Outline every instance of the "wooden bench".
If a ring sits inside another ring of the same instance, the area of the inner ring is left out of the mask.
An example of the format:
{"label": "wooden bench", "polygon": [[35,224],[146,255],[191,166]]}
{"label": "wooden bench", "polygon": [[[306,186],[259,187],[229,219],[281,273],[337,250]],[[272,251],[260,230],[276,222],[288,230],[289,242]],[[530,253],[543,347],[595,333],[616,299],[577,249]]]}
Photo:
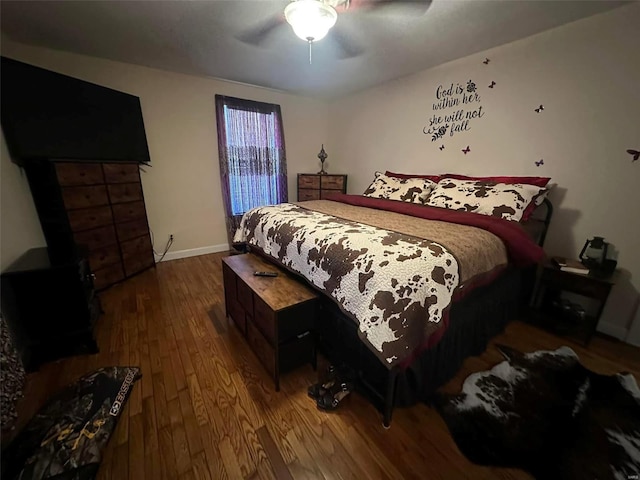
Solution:
{"label": "wooden bench", "polygon": [[[222,258],[226,313],[234,322],[245,337],[253,351],[274,379],[276,391],[280,389],[279,381],[280,373],[309,362],[316,368],[316,351],[313,331],[319,308],[319,297],[312,289],[296,280],[292,275],[252,254],[244,254]],[[253,276],[256,271],[278,272],[278,277],[265,277]]]}

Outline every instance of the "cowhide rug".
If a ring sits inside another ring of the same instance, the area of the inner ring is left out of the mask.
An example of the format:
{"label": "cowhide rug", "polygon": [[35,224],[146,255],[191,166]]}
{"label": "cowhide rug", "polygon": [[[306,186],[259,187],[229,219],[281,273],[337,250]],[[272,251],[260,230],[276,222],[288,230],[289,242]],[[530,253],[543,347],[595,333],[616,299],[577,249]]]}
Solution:
{"label": "cowhide rug", "polygon": [[461,395],[439,395],[436,405],[459,448],[468,459],[478,464],[522,468],[540,479],[637,479],[640,472],[640,391],[632,374],[600,375],[582,367],[575,352],[566,346],[554,351],[540,351],[524,354],[508,347],[498,346],[506,360],[487,371],[472,374],[465,380]]}

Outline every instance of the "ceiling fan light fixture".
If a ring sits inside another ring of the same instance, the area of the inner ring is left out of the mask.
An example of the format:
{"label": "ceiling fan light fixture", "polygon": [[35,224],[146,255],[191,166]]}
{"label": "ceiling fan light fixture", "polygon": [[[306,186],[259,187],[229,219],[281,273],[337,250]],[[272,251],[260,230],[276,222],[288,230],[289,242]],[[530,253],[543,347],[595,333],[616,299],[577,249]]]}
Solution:
{"label": "ceiling fan light fixture", "polygon": [[284,12],[286,20],[291,26],[295,34],[300,38],[308,42],[315,42],[320,40],[325,37],[330,29],[335,25],[337,18],[337,13],[334,8],[326,4],[319,0],[295,0],[288,4]]}

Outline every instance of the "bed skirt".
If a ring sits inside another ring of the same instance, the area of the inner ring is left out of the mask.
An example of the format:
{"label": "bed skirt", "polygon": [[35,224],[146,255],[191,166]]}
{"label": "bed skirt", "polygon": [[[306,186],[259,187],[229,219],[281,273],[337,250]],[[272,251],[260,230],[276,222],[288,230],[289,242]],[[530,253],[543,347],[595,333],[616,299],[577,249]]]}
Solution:
{"label": "bed skirt", "polygon": [[425,350],[404,370],[389,371],[359,339],[356,324],[342,313],[330,299],[323,297],[321,319],[317,325],[318,343],[320,351],[334,364],[345,364],[357,374],[359,392],[365,395],[384,413],[395,406],[408,406],[420,402],[429,402],[435,390],[451,379],[459,369],[466,358],[481,354],[492,338],[504,330],[508,322],[517,317],[527,300],[531,282],[531,269],[508,268],[490,284],[476,288],[451,307],[447,329],[438,344]]}

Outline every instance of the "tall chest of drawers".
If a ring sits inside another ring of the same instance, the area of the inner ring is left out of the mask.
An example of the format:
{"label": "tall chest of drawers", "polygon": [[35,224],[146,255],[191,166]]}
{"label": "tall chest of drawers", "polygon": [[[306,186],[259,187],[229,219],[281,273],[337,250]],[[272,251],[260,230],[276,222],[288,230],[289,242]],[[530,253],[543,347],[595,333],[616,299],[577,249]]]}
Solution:
{"label": "tall chest of drawers", "polygon": [[138,163],[121,163],[61,162],[40,161],[30,163],[25,168],[34,200],[52,260],[64,261],[77,255],[79,247],[86,254],[95,277],[94,282],[96,289],[100,290],[155,265],[139,171]]}

